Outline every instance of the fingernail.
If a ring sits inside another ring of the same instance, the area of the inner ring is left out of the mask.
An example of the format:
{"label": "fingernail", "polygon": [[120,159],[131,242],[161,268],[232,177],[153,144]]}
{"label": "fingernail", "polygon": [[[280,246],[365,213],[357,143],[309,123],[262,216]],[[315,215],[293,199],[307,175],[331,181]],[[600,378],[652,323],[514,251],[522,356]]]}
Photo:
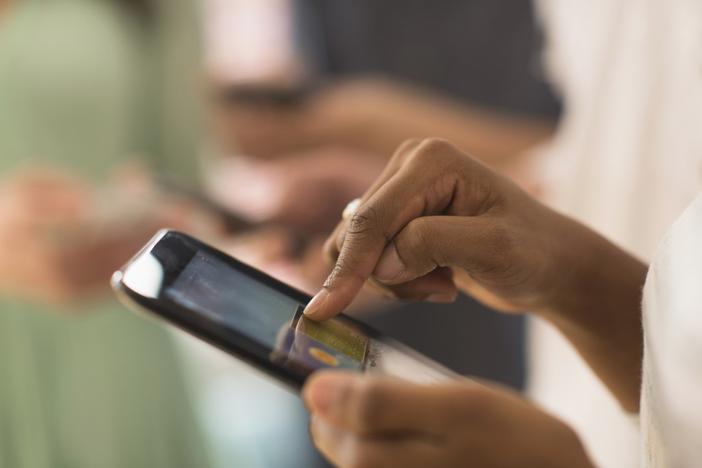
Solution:
{"label": "fingernail", "polygon": [[394,244],[390,244],[385,249],[374,271],[374,275],[380,282],[391,282],[399,277],[402,273],[406,271],[406,267],[400,258]]}
{"label": "fingernail", "polygon": [[432,294],[428,296],[425,300],[427,302],[443,304],[448,303],[453,303],[457,297],[457,293],[435,293],[437,294]]}
{"label": "fingernail", "polygon": [[322,289],[317,293],[309,303],[303,312],[305,316],[310,318],[314,318],[318,317],[323,310],[325,304],[329,296],[329,293],[327,289]]}
{"label": "fingernail", "polygon": [[328,416],[335,406],[344,400],[344,394],[350,386],[354,376],[339,372],[330,372],[312,377],[310,382],[306,386],[303,392],[303,397],[307,405],[311,412],[319,416]]}

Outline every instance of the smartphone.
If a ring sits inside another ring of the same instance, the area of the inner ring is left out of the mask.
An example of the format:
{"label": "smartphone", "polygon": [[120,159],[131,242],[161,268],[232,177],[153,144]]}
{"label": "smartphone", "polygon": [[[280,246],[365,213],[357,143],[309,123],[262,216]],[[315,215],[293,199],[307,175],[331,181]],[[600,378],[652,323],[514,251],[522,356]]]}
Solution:
{"label": "smartphone", "polygon": [[323,322],[316,322],[305,318],[302,312],[311,297],[187,235],[171,230],[162,230],[119,271],[113,275],[112,286],[122,301],[129,307],[160,319],[193,335],[262,371],[294,391],[299,391],[307,378],[319,369],[339,369],[391,375],[417,383],[431,383],[461,378],[456,373],[400,343],[345,315]]}

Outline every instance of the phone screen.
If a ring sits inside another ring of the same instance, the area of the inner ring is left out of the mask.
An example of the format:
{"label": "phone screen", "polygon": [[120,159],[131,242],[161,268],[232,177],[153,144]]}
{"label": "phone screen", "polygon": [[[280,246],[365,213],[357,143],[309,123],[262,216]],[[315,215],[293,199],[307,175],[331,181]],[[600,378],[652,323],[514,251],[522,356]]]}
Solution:
{"label": "phone screen", "polygon": [[[181,234],[168,233],[150,252],[141,255],[152,255],[164,270],[162,286],[158,295],[158,302],[165,304],[172,303],[212,329],[231,331],[257,345],[257,349],[265,350],[265,357],[272,365],[282,367],[304,377],[321,368],[334,368],[388,374],[422,383],[457,378],[455,373],[365,326],[343,316],[323,322],[315,322],[304,317],[305,295],[291,293],[285,285],[198,242],[194,243]],[[125,269],[125,277],[130,268],[129,264]]]}
{"label": "phone screen", "polygon": [[310,371],[323,367],[332,367],[352,369],[365,369],[370,338],[351,325],[335,321],[316,323],[305,318],[302,313],[304,306],[293,298],[283,294],[243,273],[229,267],[225,262],[199,251],[165,292],[166,297],[196,311],[223,326],[235,329],[260,344],[271,348],[271,358],[282,364]]}

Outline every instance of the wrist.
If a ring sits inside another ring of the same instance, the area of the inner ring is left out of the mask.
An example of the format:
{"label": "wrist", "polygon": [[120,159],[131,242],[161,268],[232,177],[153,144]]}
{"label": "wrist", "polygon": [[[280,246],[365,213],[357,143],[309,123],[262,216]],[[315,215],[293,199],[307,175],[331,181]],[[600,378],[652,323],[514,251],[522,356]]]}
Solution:
{"label": "wrist", "polygon": [[563,265],[555,293],[549,304],[537,313],[559,329],[575,347],[597,375],[618,400],[624,410],[632,413],[638,411],[641,377],[641,364],[643,356],[643,343],[641,319],[641,298],[647,272],[646,265],[620,248],[588,229],[573,223],[579,230],[570,233],[569,242],[574,248],[559,257]]}
{"label": "wrist", "polygon": [[641,295],[646,276],[647,268],[645,264],[609,241],[583,226],[577,226],[579,232],[572,232],[565,238],[570,240],[565,250],[556,256],[558,265],[555,286],[552,295],[540,312],[543,316],[556,316],[578,322],[587,322],[599,315],[597,311],[605,312],[626,309],[635,309],[638,314],[640,307]]}

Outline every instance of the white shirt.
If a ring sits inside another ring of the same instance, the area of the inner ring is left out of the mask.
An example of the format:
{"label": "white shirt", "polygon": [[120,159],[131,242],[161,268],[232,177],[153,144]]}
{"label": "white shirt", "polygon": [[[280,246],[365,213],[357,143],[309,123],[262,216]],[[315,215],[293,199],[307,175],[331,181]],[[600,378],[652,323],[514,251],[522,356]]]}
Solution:
{"label": "white shirt", "polygon": [[[560,210],[584,222],[645,259],[650,259],[661,236],[682,211],[702,185],[702,0],[538,0],[537,5],[546,34],[545,56],[549,72],[564,98],[565,114],[555,140],[545,156],[548,173],[547,189],[551,203]],[[638,430],[570,345],[549,325],[534,321],[530,331],[530,392],[535,399],[575,427],[597,464],[603,468],[629,468],[638,466]]]}
{"label": "white shirt", "polygon": [[643,434],[643,465],[648,468],[695,468],[702,465],[702,195],[675,224],[661,243],[648,277],[644,295],[644,321],[645,353],[641,408],[641,427]]}

